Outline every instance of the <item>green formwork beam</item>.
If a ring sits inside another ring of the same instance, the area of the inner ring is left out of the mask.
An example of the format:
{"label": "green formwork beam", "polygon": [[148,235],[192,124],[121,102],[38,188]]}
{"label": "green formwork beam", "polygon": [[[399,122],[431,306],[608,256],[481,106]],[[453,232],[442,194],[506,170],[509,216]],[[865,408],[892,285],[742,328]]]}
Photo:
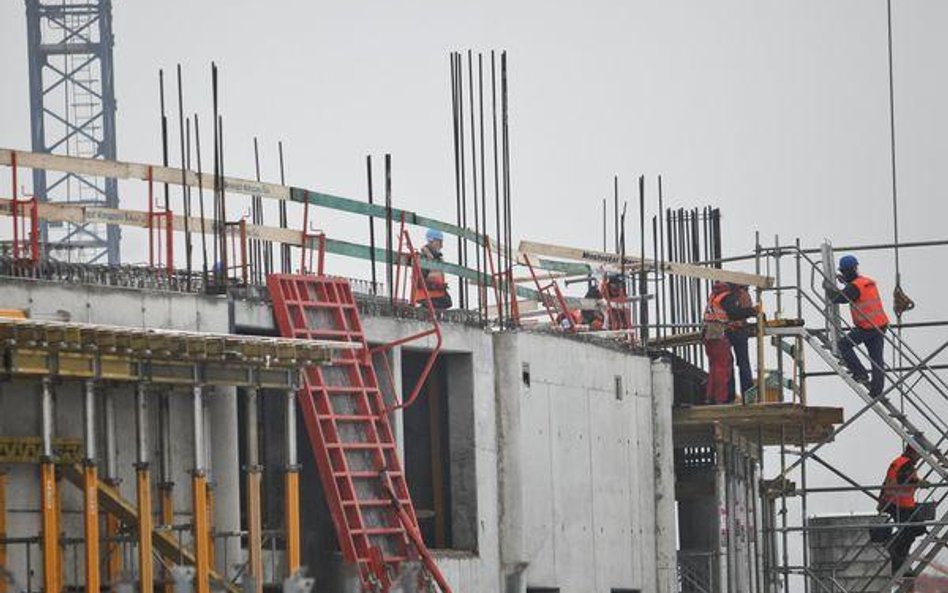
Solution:
{"label": "green formwork beam", "polygon": [[[423,268],[440,271],[449,274],[489,287],[494,285],[493,278],[483,273],[479,274],[475,271],[452,263],[433,260],[422,260],[421,264]],[[341,240],[325,238],[325,249],[326,253],[367,260],[371,260],[373,251],[370,246]],[[522,298],[534,300],[539,300],[539,293],[535,290],[521,286],[516,286],[517,295]],[[384,248],[376,247],[374,250],[375,260],[379,262],[385,262],[388,251]],[[392,252],[392,262],[398,261],[398,254]],[[569,296],[566,301],[570,301]]]}
{"label": "green formwork beam", "polygon": [[[358,201],[353,199],[291,186],[290,191],[291,201],[319,206],[334,210],[383,219],[387,218],[388,212],[384,206]],[[479,245],[484,245],[484,236],[467,229],[435,219],[423,216],[408,210],[393,208],[390,211],[393,222],[401,224],[402,220],[407,224],[440,230],[445,233],[471,241]],[[459,265],[441,261],[424,260],[423,268],[436,270],[486,286],[494,286],[494,281],[490,276]],[[334,239],[326,238],[326,252],[366,260],[372,260],[371,247],[365,245]],[[575,275],[592,274],[592,268],[588,264],[564,262],[539,258],[534,266],[542,270]],[[540,299],[537,291],[525,287],[517,286],[516,290],[519,297],[535,300]],[[375,247],[375,261],[386,262],[386,249]]]}

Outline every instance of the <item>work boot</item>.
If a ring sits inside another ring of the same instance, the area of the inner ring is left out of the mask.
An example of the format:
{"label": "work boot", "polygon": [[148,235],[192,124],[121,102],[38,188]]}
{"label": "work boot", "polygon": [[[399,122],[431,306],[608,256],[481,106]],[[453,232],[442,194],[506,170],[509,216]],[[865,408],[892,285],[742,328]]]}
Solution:
{"label": "work boot", "polygon": [[854,381],[855,381],[864,387],[864,388],[869,389],[871,385],[871,381],[870,376],[867,375],[863,376],[853,376]]}

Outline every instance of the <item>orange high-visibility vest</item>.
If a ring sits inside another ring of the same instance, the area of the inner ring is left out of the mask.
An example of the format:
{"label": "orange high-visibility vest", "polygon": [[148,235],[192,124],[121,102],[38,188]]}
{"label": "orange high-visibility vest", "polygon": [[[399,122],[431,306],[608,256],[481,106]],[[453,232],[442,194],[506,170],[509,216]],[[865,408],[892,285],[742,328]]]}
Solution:
{"label": "orange high-visibility vest", "polygon": [[[421,277],[413,277],[411,299],[412,303],[416,304],[424,300],[425,294],[423,289],[427,286],[428,296],[432,299],[443,297],[447,296],[447,284],[442,273],[439,271],[421,269]],[[421,259],[426,259],[435,261],[439,261],[442,259],[440,254],[435,254],[426,246],[420,250]]]}
{"label": "orange high-visibility vest", "polygon": [[903,455],[895,459],[890,465],[887,472],[881,495],[881,499],[884,504],[893,504],[901,509],[914,509],[916,505],[915,499],[915,495],[917,488],[917,474],[914,469],[907,485],[898,483],[898,475],[900,471],[906,464],[912,462],[909,458]]}
{"label": "orange high-visibility vest", "polygon": [[723,300],[730,293],[726,291],[721,293],[712,294],[708,301],[703,318],[704,322],[715,322],[726,323],[730,320],[723,306]]}
{"label": "orange high-visibility vest", "polygon": [[852,320],[855,326],[859,328],[869,330],[883,327],[889,324],[889,320],[883,308],[882,301],[875,281],[865,276],[859,276],[851,282],[859,289],[859,298],[850,305]]}

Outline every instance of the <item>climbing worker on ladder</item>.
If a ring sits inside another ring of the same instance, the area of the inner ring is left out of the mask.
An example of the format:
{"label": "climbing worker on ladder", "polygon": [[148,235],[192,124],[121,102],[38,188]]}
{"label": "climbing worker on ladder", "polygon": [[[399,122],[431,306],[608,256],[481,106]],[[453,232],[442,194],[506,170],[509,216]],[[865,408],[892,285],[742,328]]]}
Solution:
{"label": "climbing worker on ladder", "polygon": [[[824,287],[833,303],[850,305],[853,328],[839,340],[838,348],[841,357],[855,380],[864,384],[868,384],[870,397],[877,397],[882,393],[884,385],[884,360],[883,355],[885,340],[884,334],[889,324],[876,283],[869,277],[860,275],[858,269],[859,262],[854,255],[845,255],[840,259],[838,278],[846,284],[841,290],[827,282]],[[872,362],[871,377],[855,352],[855,347],[860,344],[865,344],[869,358]]]}
{"label": "climbing worker on ladder", "polygon": [[[728,315],[729,321],[726,333],[727,338],[733,350],[733,355],[737,365],[740,393],[743,397],[754,385],[748,346],[749,336],[748,326],[746,322],[748,318],[756,317],[757,311],[746,285],[733,284],[729,285],[730,290],[728,295],[723,298],[722,305]],[[736,391],[733,376],[730,382],[729,393],[733,394]]]}
{"label": "climbing worker on ladder", "polygon": [[730,400],[729,385],[733,370],[733,358],[731,352],[731,346],[726,335],[727,329],[730,319],[723,303],[730,293],[730,288],[727,283],[716,281],[712,288],[703,317],[702,337],[709,365],[708,377],[705,393],[705,404],[725,404]]}
{"label": "climbing worker on ladder", "polygon": [[418,251],[421,259],[422,277],[413,279],[411,300],[413,304],[421,303],[424,299],[424,287],[426,286],[433,308],[441,310],[452,308],[452,300],[448,292],[448,286],[443,273],[438,270],[426,269],[424,260],[440,262],[443,260],[442,250],[444,237],[442,232],[436,229],[428,229],[426,233],[426,244]]}
{"label": "climbing worker on ladder", "polygon": [[[920,520],[917,516],[915,495],[919,482],[916,465],[920,455],[912,445],[908,444],[901,455],[892,461],[888,468],[876,510],[889,514],[895,524],[915,523]],[[927,532],[925,526],[909,524],[895,527],[895,534],[887,545],[890,553],[892,574],[896,573],[902,566],[909,554],[912,545],[915,539]],[[907,572],[906,576],[913,576]]]}

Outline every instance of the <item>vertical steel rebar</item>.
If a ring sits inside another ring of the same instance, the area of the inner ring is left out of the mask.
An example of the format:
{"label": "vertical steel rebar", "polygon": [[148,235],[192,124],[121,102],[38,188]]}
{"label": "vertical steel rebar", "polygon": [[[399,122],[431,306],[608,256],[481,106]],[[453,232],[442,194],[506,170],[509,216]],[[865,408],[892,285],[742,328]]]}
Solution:
{"label": "vertical steel rebar", "polygon": [[[373,296],[377,296],[377,277],[376,264],[374,215],[368,216],[369,230],[370,259],[371,271],[371,282],[372,280],[371,293]],[[374,204],[371,155],[366,155],[367,188],[368,196],[368,203],[371,207]]]}
{"label": "vertical steel rebar", "polygon": [[[281,273],[289,273],[291,269],[291,246],[284,242],[281,246]],[[284,153],[283,148],[283,141],[278,141],[280,184],[285,187],[286,186]],[[279,220],[280,228],[284,229],[288,228],[288,207],[287,200],[281,200],[279,206]]]}
{"label": "vertical steel rebar", "polygon": [[[512,200],[510,182],[509,120],[509,109],[507,63],[507,54],[506,50],[501,53],[501,86],[502,108],[502,135],[503,157],[503,181],[505,201],[505,239],[508,265],[507,270],[508,275],[512,275],[514,263],[512,241]],[[509,291],[515,291],[515,286],[510,286]],[[513,294],[512,299],[517,295]]]}
{"label": "vertical steel rebar", "polygon": [[645,237],[646,233],[645,224],[645,176],[640,174],[639,181],[639,201],[640,245],[641,269],[639,273],[639,293],[641,300],[639,306],[640,313],[639,318],[639,324],[641,328],[641,344],[643,348],[647,348],[649,337],[649,313],[648,308],[649,302],[647,298],[648,292],[648,273],[646,263],[646,242]]}
{"label": "vertical steel rebar", "polygon": [[[470,111],[469,115],[471,150],[472,206],[473,204],[474,226],[475,237],[480,235],[480,221],[478,191],[477,150],[477,139],[475,125],[475,112],[473,66],[473,58],[472,51],[468,50],[467,54],[468,70],[468,95]],[[479,278],[481,270],[481,255],[479,246],[476,242],[474,246],[475,256],[475,269]],[[483,305],[483,293],[476,284],[478,313],[480,316]]]}
{"label": "vertical steel rebar", "polygon": [[[461,198],[463,182],[461,170],[462,162],[460,150],[459,123],[459,101],[458,80],[460,76],[455,52],[450,52],[451,89],[452,97],[452,124],[454,155],[456,206],[456,224],[459,228],[463,228],[462,217],[463,207]],[[457,246],[458,250],[457,259],[459,266],[463,267],[465,264],[463,254],[464,239],[459,235],[457,239]],[[464,308],[463,280],[459,279],[458,290],[458,297],[460,308]]]}
{"label": "vertical steel rebar", "polygon": [[386,224],[386,279],[388,287],[388,294],[391,307],[394,309],[395,303],[395,288],[393,285],[393,219],[392,206],[391,183],[391,155],[387,152],[384,156],[385,192]]}
{"label": "vertical steel rebar", "polygon": [[198,115],[195,112],[194,117],[195,156],[196,158],[198,190],[199,210],[201,239],[202,247],[202,277],[203,287],[206,292],[208,285],[208,261],[207,236],[205,208],[203,192],[203,173],[202,166]]}
{"label": "vertical steel rebar", "polygon": [[[484,106],[483,53],[479,52],[478,57],[478,92],[479,114],[480,155],[481,193],[481,224],[483,233],[479,237],[482,255],[482,274],[487,275],[490,269],[489,262],[490,254],[487,240],[488,232],[487,209],[487,194],[485,170],[485,144],[484,121]],[[487,285],[479,278],[480,289],[483,294],[483,316],[482,321],[486,321],[488,309],[487,292]]]}
{"label": "vertical steel rebar", "polygon": [[494,191],[495,225],[496,248],[498,252],[498,264],[497,271],[498,275],[495,281],[500,282],[500,290],[496,293],[500,295],[501,302],[497,303],[498,319],[499,327],[504,327],[504,321],[507,317],[506,310],[508,303],[504,295],[506,283],[502,281],[504,268],[503,251],[506,246],[501,234],[501,216],[499,170],[498,157],[497,108],[496,75],[495,53],[492,49],[491,54],[492,137],[493,149],[493,169]]}
{"label": "vertical steel rebar", "polygon": [[191,207],[190,192],[190,187],[187,183],[186,172],[186,142],[183,103],[183,90],[181,68],[180,62],[176,67],[177,81],[179,126],[181,161],[181,177],[182,205],[184,213],[185,262],[187,271],[186,284],[188,291],[191,287],[192,259],[192,238],[190,228]]}

